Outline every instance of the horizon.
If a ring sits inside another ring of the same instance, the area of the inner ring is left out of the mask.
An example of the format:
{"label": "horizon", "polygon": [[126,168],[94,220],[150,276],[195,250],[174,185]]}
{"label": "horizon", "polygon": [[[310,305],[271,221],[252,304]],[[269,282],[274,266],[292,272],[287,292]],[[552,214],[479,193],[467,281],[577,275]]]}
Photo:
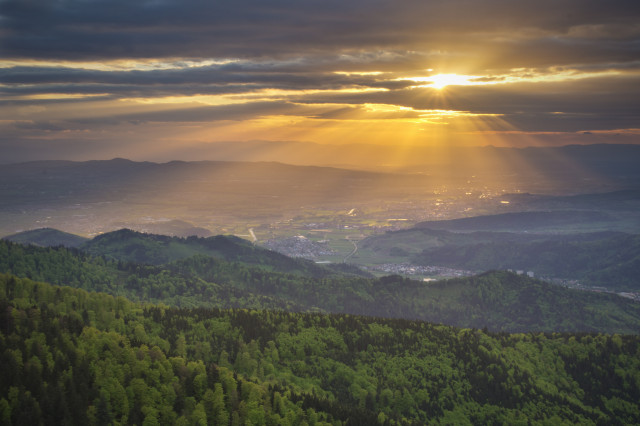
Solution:
{"label": "horizon", "polygon": [[[429,161],[418,158],[411,162],[404,159],[400,162],[383,164],[370,161],[377,151],[379,158],[392,152],[394,148],[388,145],[360,143],[342,144],[324,144],[288,141],[269,141],[256,140],[252,141],[218,142],[209,145],[210,150],[219,149],[208,159],[196,151],[185,151],[181,155],[170,158],[156,158],[152,155],[148,156],[117,156],[75,157],[69,158],[52,156],[47,158],[42,158],[35,153],[24,158],[0,158],[0,165],[15,165],[36,162],[80,162],[124,160],[139,163],[165,164],[175,162],[279,163],[284,165],[352,169],[357,170],[394,171],[398,172],[421,166],[439,164],[452,164],[456,162],[454,155],[470,150],[484,152],[490,157],[499,152],[523,153],[528,152],[554,152],[556,156],[554,160],[573,164],[574,160],[557,153],[568,150],[616,148],[631,149],[637,146],[640,150],[640,144],[630,143],[591,143],[585,144],[575,143],[553,146],[497,146],[493,145],[432,147],[428,146],[404,147],[405,154],[438,154]],[[247,156],[256,146],[286,146],[293,149],[285,154],[282,149],[264,150],[258,154]],[[358,162],[354,157],[359,155],[361,149],[367,149],[370,156],[366,162]],[[337,152],[343,154],[344,161],[337,161],[331,156]],[[324,153],[322,159],[318,160],[319,153]]]}

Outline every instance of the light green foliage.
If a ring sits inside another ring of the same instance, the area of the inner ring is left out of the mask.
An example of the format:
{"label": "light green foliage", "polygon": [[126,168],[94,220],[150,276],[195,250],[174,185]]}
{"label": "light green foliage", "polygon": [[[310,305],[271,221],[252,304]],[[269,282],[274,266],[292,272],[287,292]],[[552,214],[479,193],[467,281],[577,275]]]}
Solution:
{"label": "light green foliage", "polygon": [[529,422],[542,424],[637,423],[640,419],[638,400],[640,385],[640,342],[637,337],[621,335],[563,334],[492,334],[473,329],[460,329],[407,320],[387,320],[344,315],[296,314],[270,311],[186,309],[137,305],[122,299],[5,276],[0,276],[0,291],[3,317],[0,413],[10,424],[72,422],[78,423],[161,424],[338,424],[353,418],[367,424],[381,423],[514,424]]}

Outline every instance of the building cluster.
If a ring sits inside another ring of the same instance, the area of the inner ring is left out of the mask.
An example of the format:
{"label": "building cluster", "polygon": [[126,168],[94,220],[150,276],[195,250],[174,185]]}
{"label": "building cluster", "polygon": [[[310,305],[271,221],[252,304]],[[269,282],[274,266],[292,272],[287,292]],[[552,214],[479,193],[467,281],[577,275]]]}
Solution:
{"label": "building cluster", "polygon": [[299,257],[309,259],[314,259],[320,256],[332,255],[336,253],[329,248],[326,241],[321,241],[319,242],[313,241],[303,236],[294,236],[288,238],[267,240],[263,245],[265,247],[291,257]]}
{"label": "building cluster", "polygon": [[415,265],[408,263],[388,263],[362,268],[365,269],[392,274],[406,275],[413,276],[417,275],[424,276],[437,276],[443,278],[452,278],[457,277],[470,276],[474,274],[474,271],[456,269],[440,266],[425,266]]}
{"label": "building cluster", "polygon": [[506,269],[510,272],[516,273],[518,275],[522,275],[526,274],[528,277],[533,278],[534,278],[535,275],[533,271],[528,271],[518,270]]}

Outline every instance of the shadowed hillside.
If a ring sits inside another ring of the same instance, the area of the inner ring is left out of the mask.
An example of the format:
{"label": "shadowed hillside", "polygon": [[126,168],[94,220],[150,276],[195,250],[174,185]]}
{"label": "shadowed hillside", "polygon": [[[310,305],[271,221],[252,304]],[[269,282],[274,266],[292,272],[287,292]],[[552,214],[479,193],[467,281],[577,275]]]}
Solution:
{"label": "shadowed hillside", "polygon": [[[151,265],[115,260],[107,255],[98,257],[80,251],[61,248],[41,248],[0,241],[0,272],[9,272],[18,276],[123,296],[134,300],[165,304],[171,306],[268,309],[359,314],[395,318],[418,319],[465,327],[487,328],[499,331],[588,331],[640,333],[640,304],[615,295],[584,292],[563,288],[507,272],[492,272],[469,278],[426,283],[395,276],[368,278],[351,274],[351,270],[330,270],[305,261],[290,259],[276,253],[254,248],[248,243],[237,245],[233,239],[214,237],[223,242],[217,249],[227,254],[231,261],[199,254],[161,265]],[[132,231],[121,231],[110,236],[117,238],[130,234],[139,239]],[[142,236],[152,240],[170,237]],[[249,255],[237,254],[249,250]]]}

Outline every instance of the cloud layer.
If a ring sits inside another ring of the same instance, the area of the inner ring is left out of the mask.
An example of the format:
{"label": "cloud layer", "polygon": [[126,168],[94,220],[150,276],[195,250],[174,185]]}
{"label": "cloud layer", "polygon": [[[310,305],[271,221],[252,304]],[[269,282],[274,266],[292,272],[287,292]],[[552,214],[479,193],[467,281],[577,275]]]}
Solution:
{"label": "cloud layer", "polygon": [[[640,114],[640,8],[638,1],[548,0],[401,0],[307,1],[113,0],[0,0],[0,155],[17,160],[31,146],[67,141],[87,141],[86,156],[120,149],[119,156],[135,156],[155,143],[175,147],[225,140],[303,140],[324,143],[496,144],[533,143],[588,143],[593,134],[604,136],[622,135],[624,142],[637,142]],[[436,88],[441,74],[467,75],[465,83]]]}

